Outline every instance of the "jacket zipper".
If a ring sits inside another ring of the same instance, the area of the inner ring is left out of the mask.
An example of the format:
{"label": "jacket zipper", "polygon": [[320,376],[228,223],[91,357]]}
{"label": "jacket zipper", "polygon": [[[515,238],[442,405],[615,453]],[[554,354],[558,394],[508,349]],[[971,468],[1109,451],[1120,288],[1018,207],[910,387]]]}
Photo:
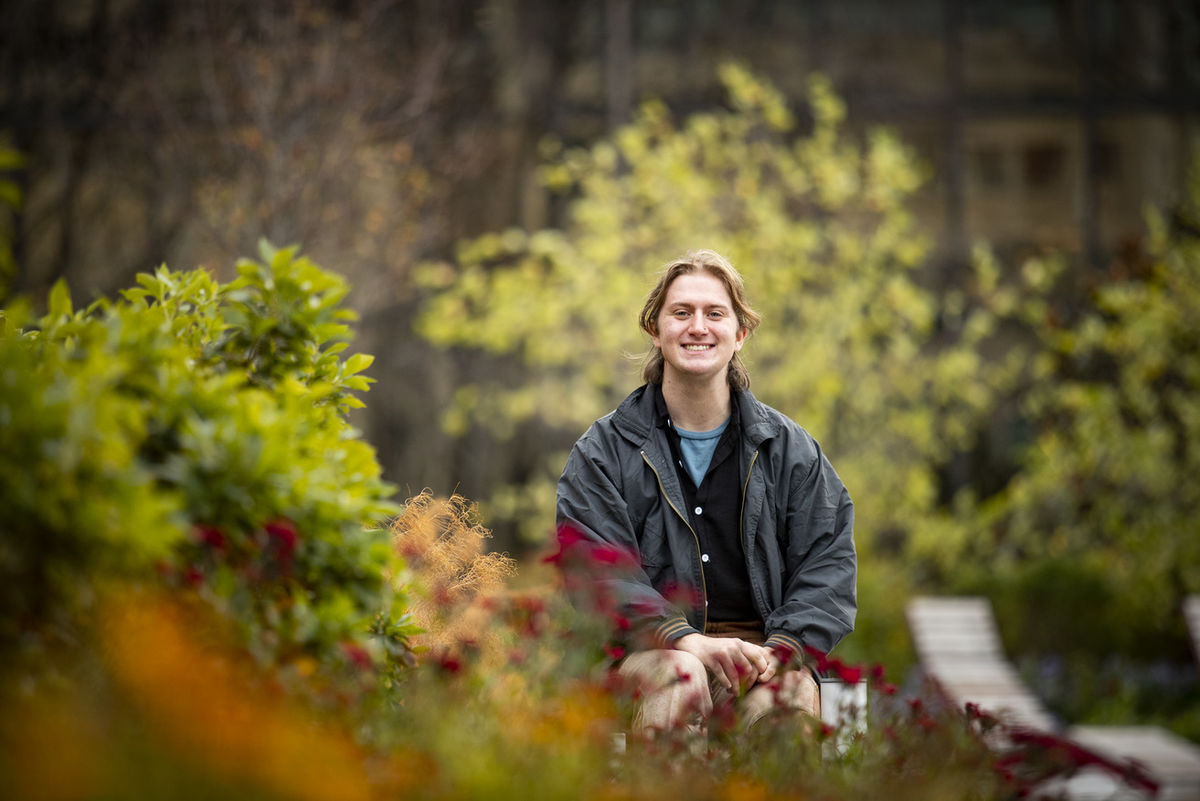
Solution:
{"label": "jacket zipper", "polygon": [[684,523],[693,536],[699,563],[701,564],[700,573],[704,620],[701,629],[702,634],[707,628],[707,620],[708,608],[707,591],[702,562],[702,550],[696,533],[687,517],[683,515],[671,500],[663,487],[660,474],[649,459],[643,449],[640,453],[643,459],[655,475],[661,495],[671,508]]}

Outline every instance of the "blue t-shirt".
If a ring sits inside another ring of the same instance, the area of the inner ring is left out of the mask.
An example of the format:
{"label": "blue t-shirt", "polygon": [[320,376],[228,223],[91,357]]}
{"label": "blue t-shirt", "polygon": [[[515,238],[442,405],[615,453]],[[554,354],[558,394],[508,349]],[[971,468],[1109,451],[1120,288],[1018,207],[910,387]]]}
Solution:
{"label": "blue t-shirt", "polygon": [[729,423],[728,418],[716,428],[706,432],[694,432],[685,430],[676,426],[675,430],[680,435],[680,448],[684,463],[688,473],[697,487],[703,482],[713,455],[722,435]]}

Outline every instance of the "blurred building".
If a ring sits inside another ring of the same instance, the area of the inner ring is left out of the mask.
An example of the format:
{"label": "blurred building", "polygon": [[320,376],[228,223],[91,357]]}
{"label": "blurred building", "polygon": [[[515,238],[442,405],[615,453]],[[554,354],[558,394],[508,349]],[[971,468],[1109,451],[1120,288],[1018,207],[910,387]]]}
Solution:
{"label": "blurred building", "polygon": [[958,263],[974,241],[985,240],[1006,256],[1051,248],[1078,255],[1082,263],[1104,268],[1112,257],[1135,249],[1142,232],[1144,204],[1170,204],[1182,184],[1200,107],[1200,3],[1171,0],[914,0],[763,0],[736,3],[704,0],[594,0],[581,14],[571,62],[562,77],[561,128],[589,137],[627,116],[635,99],[652,94],[682,113],[720,101],[713,66],[724,58],[739,57],[798,100],[811,71],[827,73],[849,105],[849,123],[858,130],[883,123],[899,132],[931,168],[931,180],[918,200],[920,217],[935,240],[940,262]]}

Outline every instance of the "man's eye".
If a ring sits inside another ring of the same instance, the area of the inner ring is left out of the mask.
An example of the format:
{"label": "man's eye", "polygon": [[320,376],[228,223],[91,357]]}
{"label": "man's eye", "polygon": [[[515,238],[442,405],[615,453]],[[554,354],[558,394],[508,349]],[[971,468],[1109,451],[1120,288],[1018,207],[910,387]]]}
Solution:
{"label": "man's eye", "polygon": [[687,316],[689,314],[683,310],[678,310],[674,312],[674,316],[678,318],[682,318]]}

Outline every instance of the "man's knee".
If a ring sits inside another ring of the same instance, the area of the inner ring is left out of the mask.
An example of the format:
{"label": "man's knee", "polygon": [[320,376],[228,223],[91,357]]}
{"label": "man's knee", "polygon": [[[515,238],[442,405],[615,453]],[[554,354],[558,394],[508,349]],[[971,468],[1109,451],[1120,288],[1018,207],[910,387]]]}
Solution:
{"label": "man's knee", "polygon": [[697,716],[702,718],[711,713],[712,705],[706,670],[701,661],[692,654],[676,650],[658,649],[630,654],[618,670],[625,678],[633,682],[640,698],[639,722],[650,728],[673,728],[687,723]]}
{"label": "man's knee", "polygon": [[645,685],[652,685],[655,689],[678,684],[699,686],[706,684],[706,671],[699,659],[690,653],[669,649],[656,649],[636,652],[626,658],[619,669],[620,674],[638,681]]}
{"label": "man's knee", "polygon": [[820,717],[820,695],[819,682],[808,668],[802,668],[794,670],[786,671],[777,677],[778,687],[776,694],[776,703],[792,709],[808,713],[814,717]]}
{"label": "man's knee", "polygon": [[708,682],[706,669],[700,659],[693,654],[677,650],[662,650],[662,666],[664,678],[667,682],[675,681],[688,686],[707,687]]}

